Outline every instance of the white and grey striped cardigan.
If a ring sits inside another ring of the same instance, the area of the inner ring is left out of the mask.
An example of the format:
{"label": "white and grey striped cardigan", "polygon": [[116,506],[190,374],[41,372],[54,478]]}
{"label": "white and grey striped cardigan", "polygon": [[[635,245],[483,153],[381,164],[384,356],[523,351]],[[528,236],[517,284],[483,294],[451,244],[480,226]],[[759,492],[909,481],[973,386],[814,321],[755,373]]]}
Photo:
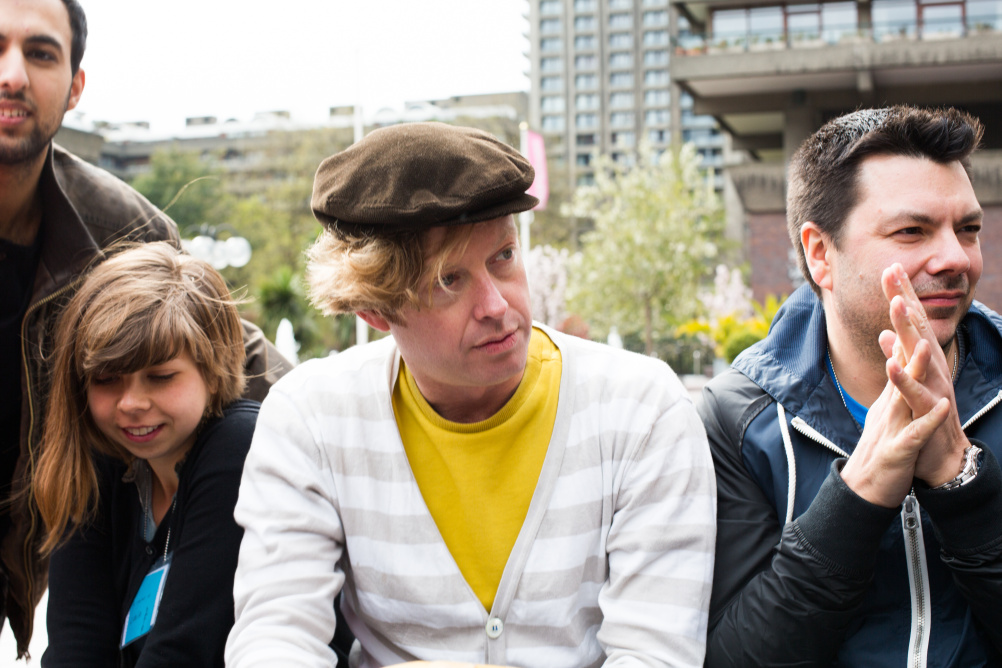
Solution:
{"label": "white and grey striped cardigan", "polygon": [[351,661],[366,668],[417,659],[436,659],[551,668],[597,666],[702,666],[715,539],[715,481],[703,427],[682,385],[667,365],[652,359],[563,335],[538,325],[557,343],[563,359],[557,415],[551,440],[527,516],[505,568],[491,612],[485,610],[463,578],[440,535],[408,465],[391,407],[391,391],[398,372],[398,351],[390,338],[300,366],[276,384],[263,404],[242,481],[235,519],[245,528],[235,585],[236,622],[225,649],[227,666],[331,666],[335,596],[344,587],[345,614],[358,641]]}

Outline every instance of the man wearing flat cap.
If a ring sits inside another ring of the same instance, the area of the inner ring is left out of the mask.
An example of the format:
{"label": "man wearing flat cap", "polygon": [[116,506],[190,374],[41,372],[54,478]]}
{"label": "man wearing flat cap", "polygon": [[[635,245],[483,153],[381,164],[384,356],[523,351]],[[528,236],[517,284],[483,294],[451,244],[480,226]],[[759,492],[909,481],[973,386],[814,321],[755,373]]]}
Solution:
{"label": "man wearing flat cap", "polygon": [[533,179],[532,167],[517,152],[485,132],[435,123],[386,127],[320,164],[311,205],[326,229],[308,256],[311,299],[325,314],[354,313],[390,337],[297,368],[273,388],[263,405],[244,475],[235,517],[245,529],[235,586],[236,621],[226,649],[227,666],[332,666],[337,594],[347,623],[356,637],[350,665],[369,667],[419,660],[575,668],[589,666],[702,666],[714,549],[715,487],[705,434],[686,391],[670,368],[656,360],[561,334],[532,321],[526,275],[513,215],[537,204],[526,192]]}

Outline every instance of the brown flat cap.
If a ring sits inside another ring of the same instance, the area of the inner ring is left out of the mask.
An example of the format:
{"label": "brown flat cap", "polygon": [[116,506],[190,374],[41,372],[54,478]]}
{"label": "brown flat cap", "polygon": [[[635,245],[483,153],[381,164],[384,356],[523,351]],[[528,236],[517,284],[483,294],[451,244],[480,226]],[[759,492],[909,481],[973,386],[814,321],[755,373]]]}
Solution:
{"label": "brown flat cap", "polygon": [[519,152],[484,131],[434,122],[398,124],[375,130],[351,147],[324,160],[316,174],[311,204],[315,217],[331,230],[352,233],[412,230],[485,221],[528,210],[539,202],[536,198],[525,193],[534,179],[533,167]]}

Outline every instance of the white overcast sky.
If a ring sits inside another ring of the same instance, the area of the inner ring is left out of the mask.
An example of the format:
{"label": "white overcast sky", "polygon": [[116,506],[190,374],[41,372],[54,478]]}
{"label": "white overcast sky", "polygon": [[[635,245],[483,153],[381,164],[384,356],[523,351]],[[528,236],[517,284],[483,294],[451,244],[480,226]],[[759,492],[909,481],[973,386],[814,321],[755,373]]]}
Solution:
{"label": "white overcast sky", "polygon": [[287,110],[303,121],[323,119],[330,106],[349,105],[360,99],[367,114],[385,106],[400,108],[403,101],[528,89],[526,23],[527,0],[81,0],[89,21],[88,44],[82,66],[86,73],[86,87],[77,111],[82,113],[81,121],[152,121],[155,130],[168,131],[181,127],[186,116],[250,119],[256,111]]}

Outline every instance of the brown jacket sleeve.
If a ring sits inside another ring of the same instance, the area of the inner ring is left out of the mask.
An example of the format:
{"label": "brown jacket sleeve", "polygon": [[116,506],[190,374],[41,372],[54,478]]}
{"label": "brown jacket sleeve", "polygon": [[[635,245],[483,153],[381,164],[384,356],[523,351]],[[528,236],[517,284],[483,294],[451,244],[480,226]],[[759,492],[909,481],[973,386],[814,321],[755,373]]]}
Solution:
{"label": "brown jacket sleeve", "polygon": [[280,378],[293,368],[292,364],[282,356],[272,343],[267,339],[261,329],[252,323],[242,319],[244,345],[246,353],[245,368],[247,383],[243,397],[259,402],[263,400],[272,385]]}

